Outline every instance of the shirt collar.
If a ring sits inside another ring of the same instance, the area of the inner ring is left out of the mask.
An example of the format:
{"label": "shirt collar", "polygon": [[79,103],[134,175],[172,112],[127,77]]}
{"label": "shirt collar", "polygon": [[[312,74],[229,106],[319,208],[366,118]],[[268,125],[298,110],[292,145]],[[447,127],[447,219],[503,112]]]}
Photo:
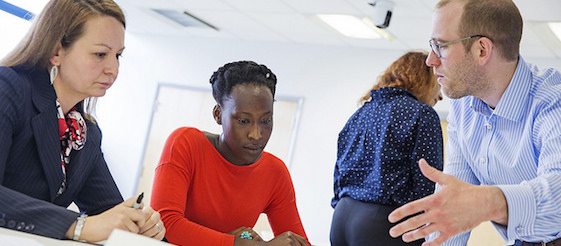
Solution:
{"label": "shirt collar", "polygon": [[473,110],[486,116],[490,116],[492,114],[514,121],[518,121],[522,119],[524,112],[524,108],[528,104],[530,87],[531,87],[532,76],[531,72],[522,57],[523,56],[519,56],[518,64],[514,74],[510,82],[498,103],[494,111],[490,109],[488,105],[480,99],[473,96],[470,104]]}
{"label": "shirt collar", "polygon": [[389,98],[398,95],[404,95],[417,99],[417,97],[411,92],[407,90],[397,87],[382,87],[376,90],[372,90],[369,95],[374,99]]}

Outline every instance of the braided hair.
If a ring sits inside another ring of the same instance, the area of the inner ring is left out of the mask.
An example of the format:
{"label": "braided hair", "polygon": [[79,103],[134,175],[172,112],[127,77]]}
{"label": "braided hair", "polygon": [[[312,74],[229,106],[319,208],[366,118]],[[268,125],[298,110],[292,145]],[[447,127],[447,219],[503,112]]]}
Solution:
{"label": "braided hair", "polygon": [[218,105],[222,105],[224,98],[230,95],[233,87],[243,84],[253,84],[265,86],[269,88],[274,98],[277,79],[270,69],[269,69],[264,65],[258,64],[252,61],[236,61],[238,62],[227,63],[214,72],[210,79],[210,83],[212,86],[212,94]]}

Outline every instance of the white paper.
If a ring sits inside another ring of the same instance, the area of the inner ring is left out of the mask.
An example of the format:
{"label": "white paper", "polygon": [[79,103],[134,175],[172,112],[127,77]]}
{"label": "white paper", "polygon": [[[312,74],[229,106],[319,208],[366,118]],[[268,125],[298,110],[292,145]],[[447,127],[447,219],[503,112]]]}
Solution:
{"label": "white paper", "polygon": [[144,236],[137,234],[117,229],[115,229],[111,234],[107,240],[105,241],[104,246],[120,246],[124,245],[145,246],[172,246],[170,244]]}

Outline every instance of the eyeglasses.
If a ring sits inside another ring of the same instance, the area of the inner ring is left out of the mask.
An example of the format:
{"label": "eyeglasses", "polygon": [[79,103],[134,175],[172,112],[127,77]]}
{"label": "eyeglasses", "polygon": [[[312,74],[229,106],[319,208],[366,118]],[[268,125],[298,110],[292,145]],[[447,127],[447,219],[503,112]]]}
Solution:
{"label": "eyeglasses", "polygon": [[466,40],[474,38],[487,37],[483,35],[473,35],[468,37],[462,38],[452,41],[441,43],[435,43],[437,42],[433,39],[429,40],[429,45],[436,56],[437,58],[441,58],[442,57],[441,52],[441,48],[444,47]]}

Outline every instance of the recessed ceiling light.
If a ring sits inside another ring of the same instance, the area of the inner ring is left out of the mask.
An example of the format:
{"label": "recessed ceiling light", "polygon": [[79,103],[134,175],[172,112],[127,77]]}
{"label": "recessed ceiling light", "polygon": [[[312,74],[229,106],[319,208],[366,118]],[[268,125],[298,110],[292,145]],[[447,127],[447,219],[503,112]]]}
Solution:
{"label": "recessed ceiling light", "polygon": [[372,39],[380,39],[381,35],[379,34],[367,24],[362,20],[357,17],[351,15],[333,14],[318,14],[317,17],[324,22],[337,31],[345,36],[353,38]]}
{"label": "recessed ceiling light", "polygon": [[380,35],[387,40],[392,41],[394,38],[394,36],[389,32],[385,29],[380,28],[375,25],[372,19],[368,18],[369,17],[365,17],[361,20],[372,29],[374,30]]}
{"label": "recessed ceiling light", "polygon": [[155,12],[167,18],[184,27],[203,27],[207,28],[208,27],[214,29],[218,31],[218,28],[199,18],[186,11],[182,12],[174,10],[164,9],[151,9]]}

